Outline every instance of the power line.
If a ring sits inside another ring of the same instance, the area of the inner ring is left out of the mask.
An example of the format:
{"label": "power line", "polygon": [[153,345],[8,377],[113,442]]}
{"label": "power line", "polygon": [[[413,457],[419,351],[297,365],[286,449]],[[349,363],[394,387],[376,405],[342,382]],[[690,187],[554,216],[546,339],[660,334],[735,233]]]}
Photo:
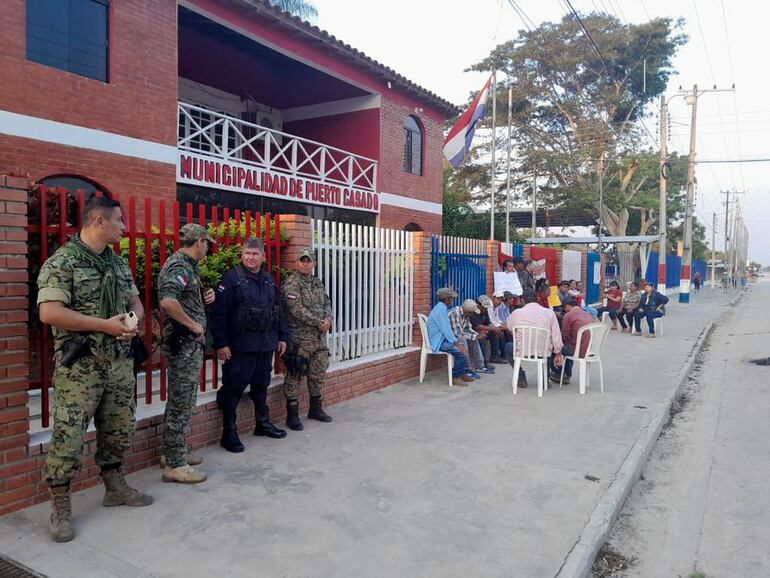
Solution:
{"label": "power line", "polygon": [[[730,68],[733,86],[735,83],[735,72],[733,64],[733,60],[725,7],[724,0],[721,0],[721,4],[722,18],[727,48],[728,60]],[[738,114],[738,106],[737,95],[734,91],[733,96],[733,111],[735,116],[736,124],[737,126]],[[743,167],[739,164],[739,172],[741,181],[742,189],[746,190],[745,185]],[[737,146],[739,156],[742,156],[741,136],[739,131],[737,137]]]}
{"label": "power line", "polygon": [[596,43],[580,17],[570,1],[572,0],[564,0],[569,7],[577,21],[589,40],[593,48],[599,57],[604,70],[607,71],[608,69],[605,59]]}

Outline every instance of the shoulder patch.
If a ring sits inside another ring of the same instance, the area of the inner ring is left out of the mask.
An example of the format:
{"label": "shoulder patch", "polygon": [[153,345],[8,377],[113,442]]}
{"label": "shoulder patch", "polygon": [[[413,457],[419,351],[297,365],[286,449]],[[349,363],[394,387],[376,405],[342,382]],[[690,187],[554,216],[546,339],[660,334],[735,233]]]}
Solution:
{"label": "shoulder patch", "polygon": [[182,274],[178,274],[174,279],[174,280],[180,287],[184,288],[188,285],[188,281],[186,277]]}
{"label": "shoulder patch", "polygon": [[298,295],[295,293],[291,292],[287,292],[286,294],[286,298],[291,300],[295,300],[298,299]]}
{"label": "shoulder patch", "polygon": [[225,285],[221,284],[219,284],[217,288],[217,291],[220,292],[224,292],[226,289]]}

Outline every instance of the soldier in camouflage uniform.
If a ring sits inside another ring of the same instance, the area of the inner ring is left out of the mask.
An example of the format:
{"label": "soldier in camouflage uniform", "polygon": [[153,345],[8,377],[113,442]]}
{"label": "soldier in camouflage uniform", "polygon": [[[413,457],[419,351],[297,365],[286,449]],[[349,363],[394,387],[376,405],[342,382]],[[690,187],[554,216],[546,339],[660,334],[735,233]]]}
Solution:
{"label": "soldier in camouflage uniform", "polygon": [[207,478],[206,474],[191,467],[202,462],[189,456],[184,434],[195,405],[203,360],[204,337],[206,330],[206,318],[205,307],[216,299],[213,289],[202,287],[197,263],[204,258],[214,241],[203,226],[196,224],[187,224],[180,229],[180,249],[168,258],[159,275],[158,282],[158,294],[161,309],[165,315],[163,330],[163,350],[168,363],[168,386],[164,420],[162,474],[163,481],[190,484],[204,482]]}
{"label": "soldier in camouflage uniform", "polygon": [[[72,540],[75,534],[71,522],[71,480],[80,467],[85,433],[92,417],[95,423],[97,446],[95,459],[106,487],[103,506],[148,506],[154,499],[129,487],[121,471],[124,453],[129,448],[135,421],[133,361],[131,357],[130,342],[137,332],[135,321],[145,316],[128,264],[114,253],[110,245],[120,240],[124,227],[119,203],[106,197],[94,197],[87,202],[83,210],[81,231],[44,263],[38,278],[39,320],[54,327],[54,387],[53,427],[45,469],[45,478],[51,488],[52,504],[50,535],[57,543]],[[128,321],[126,311],[131,311],[137,316]]]}
{"label": "soldier in camouflage uniform", "polygon": [[[308,418],[330,423],[333,419],[323,411],[321,392],[329,362],[329,351],[326,341],[326,336],[331,327],[332,310],[330,300],[326,293],[322,282],[312,274],[315,263],[313,252],[309,249],[304,249],[299,254],[296,270],[285,279],[282,286],[287,320],[291,335],[292,349],[296,349],[296,355],[307,360],[307,380],[310,399]],[[286,424],[291,430],[302,431],[303,426],[299,418],[298,396],[302,378],[287,372],[284,383],[284,391],[287,401],[287,417]]]}

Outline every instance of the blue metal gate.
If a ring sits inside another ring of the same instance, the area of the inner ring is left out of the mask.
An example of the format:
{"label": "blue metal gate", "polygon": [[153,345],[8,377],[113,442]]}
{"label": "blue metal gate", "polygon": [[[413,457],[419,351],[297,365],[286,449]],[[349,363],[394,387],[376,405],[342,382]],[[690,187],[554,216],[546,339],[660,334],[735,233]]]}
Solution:
{"label": "blue metal gate", "polygon": [[589,252],[587,253],[586,288],[586,302],[590,304],[599,302],[601,277],[600,264],[601,259],[599,254],[595,252]]}
{"label": "blue metal gate", "polygon": [[432,236],[431,241],[431,301],[432,307],[437,302],[436,291],[445,286],[453,289],[460,295],[455,302],[460,303],[466,299],[476,299],[481,295],[486,293],[486,273],[488,256],[486,251],[487,241],[481,240],[443,236]]}

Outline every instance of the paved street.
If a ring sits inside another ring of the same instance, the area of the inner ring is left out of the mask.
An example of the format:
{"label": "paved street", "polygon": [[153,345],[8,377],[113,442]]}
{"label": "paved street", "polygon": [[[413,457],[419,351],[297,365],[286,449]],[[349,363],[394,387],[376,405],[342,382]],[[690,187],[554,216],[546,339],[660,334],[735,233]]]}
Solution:
{"label": "paved street", "polygon": [[638,577],[661,576],[687,576],[699,570],[709,577],[751,576],[770,576],[770,452],[768,442],[770,438],[770,368],[751,364],[749,360],[769,357],[770,313],[766,307],[770,294],[770,282],[760,282],[752,288],[752,293],[713,334],[703,360],[685,391],[682,409],[658,443],[645,470],[645,478],[634,489],[611,537],[612,547],[625,556],[638,558],[629,571],[618,575]]}
{"label": "paved street", "polygon": [[[665,409],[678,383],[678,376],[706,325],[726,311],[724,295],[704,291],[685,307],[673,302],[664,323],[664,337],[651,341],[613,332],[605,352],[605,395],[592,388],[585,397],[577,393],[577,384],[550,390],[539,400],[533,387],[512,396],[507,366],[467,388],[445,386],[446,371],[432,373],[424,385],[411,381],[330,408],[334,424],[306,423],[306,430],[279,441],[244,436],[247,452],[233,456],[214,446],[204,451],[204,469],[211,475],[207,484],[187,487],[160,483],[159,470],[146,470],[130,477],[132,483],[156,496],[156,504],[147,509],[105,509],[100,505],[103,489],[94,488],[78,493],[73,500],[78,537],[68,544],[52,544],[47,537],[47,503],[0,519],[0,551],[52,578],[255,576],[486,576],[555,577],[631,448],[659,411]],[[757,336],[732,340],[736,353],[748,343],[760,350]],[[741,381],[735,391],[754,391],[760,384]],[[767,289],[747,300],[758,308]],[[749,402],[751,414],[760,411],[753,396]],[[761,319],[746,323],[761,329]],[[762,440],[755,436],[752,447],[759,448]],[[760,376],[767,369],[749,368]]]}

